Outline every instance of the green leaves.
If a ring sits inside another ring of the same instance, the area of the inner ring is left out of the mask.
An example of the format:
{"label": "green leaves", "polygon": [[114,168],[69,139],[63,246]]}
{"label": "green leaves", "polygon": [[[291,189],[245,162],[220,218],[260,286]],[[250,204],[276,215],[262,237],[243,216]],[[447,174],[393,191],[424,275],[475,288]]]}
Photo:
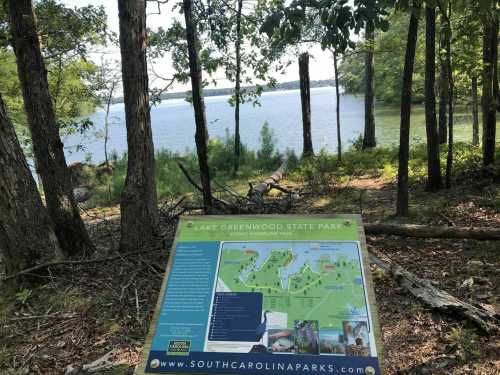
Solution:
{"label": "green leaves", "polygon": [[386,8],[394,4],[392,0],[355,0],[353,3],[347,0],[294,0],[285,7],[282,3],[269,11],[264,26],[261,30],[273,39],[275,45],[282,44],[296,45],[307,42],[318,42],[323,49],[334,49],[341,53],[354,44],[351,39],[353,34],[357,34],[368,24],[378,29],[387,30],[390,24],[384,19],[387,15]]}

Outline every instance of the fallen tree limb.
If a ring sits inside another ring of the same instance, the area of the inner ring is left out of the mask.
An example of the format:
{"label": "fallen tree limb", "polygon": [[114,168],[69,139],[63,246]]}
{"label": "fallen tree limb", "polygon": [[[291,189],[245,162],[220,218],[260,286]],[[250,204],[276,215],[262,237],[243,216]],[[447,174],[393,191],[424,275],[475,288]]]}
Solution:
{"label": "fallen tree limb", "polygon": [[37,265],[23,270],[17,273],[10,275],[4,277],[0,279],[0,282],[5,282],[5,281],[19,277],[23,275],[32,274],[38,271],[52,267],[59,266],[78,265],[82,265],[112,261],[117,259],[129,257],[129,256],[143,254],[155,251],[158,251],[158,249],[152,249],[150,250],[138,251],[120,254],[118,255],[109,257],[92,259],[80,260],[77,261],[73,260],[59,261],[49,262]]}
{"label": "fallen tree limb", "polygon": [[96,373],[111,369],[116,366],[122,363],[118,362],[113,362],[112,359],[116,353],[116,351],[112,350],[100,358],[88,364],[84,364],[82,367],[76,366],[76,367],[71,365],[67,366],[64,375],[81,375],[91,373]]}
{"label": "fallen tree limb", "polygon": [[247,195],[249,199],[255,200],[255,199],[259,200],[269,191],[270,191],[272,187],[278,183],[284,176],[287,165],[287,160],[285,159],[278,169],[270,176],[262,182],[255,186],[250,185],[250,188]]}
{"label": "fallen tree limb", "polygon": [[[186,168],[178,161],[177,162],[177,163],[179,167],[188,181],[201,193],[203,194],[203,190],[201,186],[196,183],[190,175]],[[216,202],[222,205],[227,207],[231,206],[229,203],[221,199],[217,198],[212,195],[212,199]]]}
{"label": "fallen tree limb", "polygon": [[488,240],[500,240],[500,228],[486,227],[458,227],[436,226],[431,226],[411,224],[395,224],[373,223],[365,223],[364,226],[366,234],[381,234],[394,235],[423,238],[446,238],[465,239]]}
{"label": "fallen tree limb", "polygon": [[495,313],[460,300],[446,292],[434,286],[430,280],[420,278],[408,271],[388,260],[383,260],[371,254],[371,262],[395,279],[398,284],[406,289],[418,299],[433,308],[439,311],[456,317],[460,317],[471,321],[487,334],[491,334],[500,331],[500,321]]}

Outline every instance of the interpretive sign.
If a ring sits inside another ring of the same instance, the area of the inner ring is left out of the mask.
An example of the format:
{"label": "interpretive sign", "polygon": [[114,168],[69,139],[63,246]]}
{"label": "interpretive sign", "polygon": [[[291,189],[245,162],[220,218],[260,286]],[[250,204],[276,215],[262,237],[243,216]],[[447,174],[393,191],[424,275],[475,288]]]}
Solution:
{"label": "interpretive sign", "polygon": [[172,373],[233,374],[381,374],[380,341],[375,302],[361,219],[358,215],[280,216],[263,215],[259,216],[205,216],[181,218],[141,365],[137,369],[138,374]]}

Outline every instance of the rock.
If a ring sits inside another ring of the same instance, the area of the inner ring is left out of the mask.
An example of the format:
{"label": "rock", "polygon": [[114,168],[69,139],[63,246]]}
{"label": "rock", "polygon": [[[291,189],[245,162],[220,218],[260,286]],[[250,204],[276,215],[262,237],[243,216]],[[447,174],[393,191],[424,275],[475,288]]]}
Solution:
{"label": "rock", "polygon": [[80,186],[85,178],[85,172],[84,167],[85,169],[86,164],[81,162],[75,162],[67,166],[70,172],[71,178],[71,179],[73,186]]}
{"label": "rock", "polygon": [[469,279],[464,280],[461,286],[461,288],[471,289],[474,284],[474,280],[473,277],[467,278]]}
{"label": "rock", "polygon": [[105,175],[111,175],[114,173],[115,167],[115,163],[110,161],[106,166],[106,162],[100,164],[95,167],[95,174],[97,178],[101,178]]}
{"label": "rock", "polygon": [[484,262],[477,260],[470,260],[468,263],[469,266],[477,267],[481,267],[484,266]]}
{"label": "rock", "polygon": [[77,203],[81,203],[87,201],[93,195],[93,191],[87,187],[83,186],[81,186],[73,189],[74,196]]}

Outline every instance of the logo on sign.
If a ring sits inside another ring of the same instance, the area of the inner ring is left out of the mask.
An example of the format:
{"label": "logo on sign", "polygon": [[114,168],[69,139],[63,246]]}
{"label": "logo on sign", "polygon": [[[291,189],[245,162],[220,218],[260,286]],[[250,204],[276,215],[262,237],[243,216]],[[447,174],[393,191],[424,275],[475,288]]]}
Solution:
{"label": "logo on sign", "polygon": [[170,340],[168,346],[167,355],[189,355],[191,342],[186,340],[178,341],[180,340]]}

